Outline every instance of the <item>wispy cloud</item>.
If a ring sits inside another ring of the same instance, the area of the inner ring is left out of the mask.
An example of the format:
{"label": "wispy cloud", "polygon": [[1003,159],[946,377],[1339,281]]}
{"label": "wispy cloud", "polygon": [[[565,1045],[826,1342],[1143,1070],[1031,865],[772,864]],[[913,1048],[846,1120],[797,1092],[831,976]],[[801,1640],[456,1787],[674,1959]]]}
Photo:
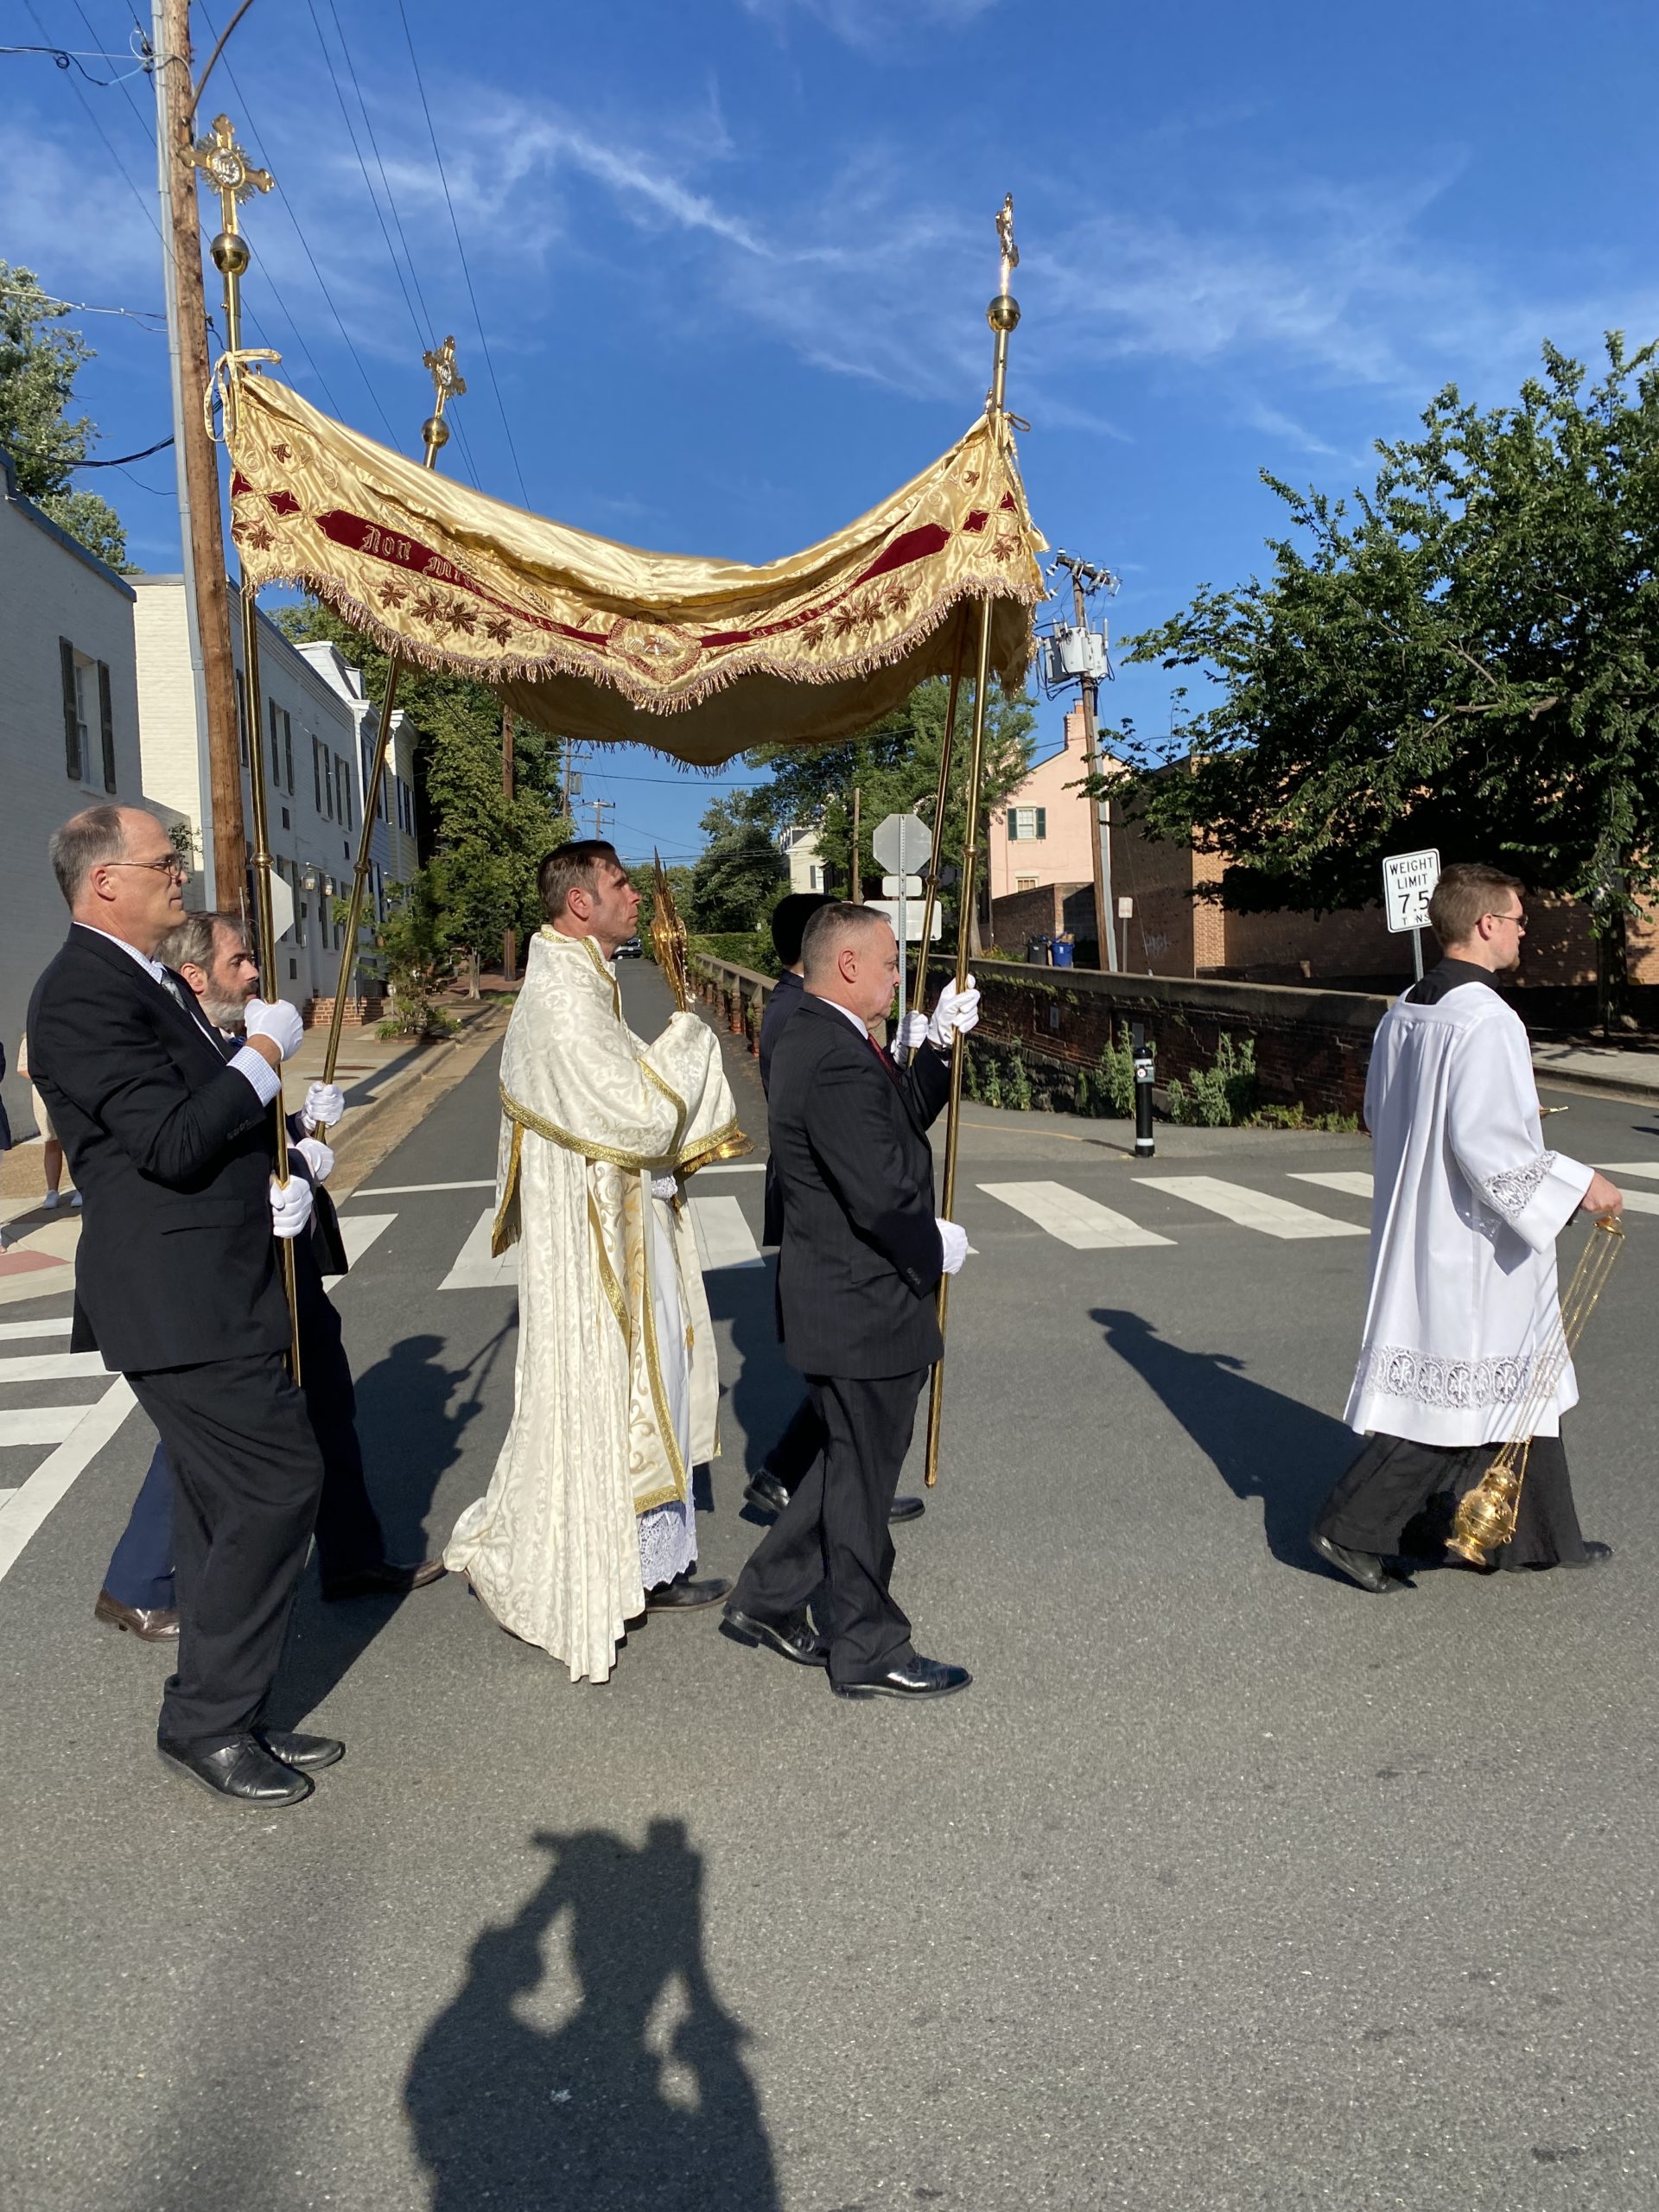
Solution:
{"label": "wispy cloud", "polygon": [[782,31],[795,15],[813,19],[849,45],[868,52],[895,46],[910,32],[961,28],[999,4],[999,0],[740,0],[744,11]]}

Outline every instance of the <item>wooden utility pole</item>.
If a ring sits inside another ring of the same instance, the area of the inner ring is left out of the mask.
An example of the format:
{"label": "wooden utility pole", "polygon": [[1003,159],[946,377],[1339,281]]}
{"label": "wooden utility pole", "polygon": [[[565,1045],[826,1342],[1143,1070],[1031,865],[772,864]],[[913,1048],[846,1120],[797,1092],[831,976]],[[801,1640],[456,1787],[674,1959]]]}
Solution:
{"label": "wooden utility pole", "polygon": [[[511,711],[504,707],[502,721],[502,767],[503,793],[510,809],[514,797],[514,732]],[[516,931],[510,925],[504,932],[503,954],[504,979],[510,982],[517,979]]]}
{"label": "wooden utility pole", "polygon": [[[1103,972],[1118,969],[1110,854],[1109,801],[1103,796],[1089,799],[1094,812],[1091,841],[1091,858],[1097,926],[1097,967]],[[1085,760],[1090,777],[1096,779],[1100,771],[1097,729],[1098,678],[1085,670],[1080,678],[1080,707],[1083,718]],[[1088,628],[1084,582],[1110,582],[1102,569],[1062,552],[1055,563],[1071,571],[1076,626],[1081,632]]]}
{"label": "wooden utility pole", "polygon": [[863,901],[861,842],[861,790],[855,786],[853,795],[850,884],[848,895],[851,903],[862,905]]}
{"label": "wooden utility pole", "polygon": [[614,810],[614,802],[597,798],[585,803],[592,807],[594,818],[594,836],[595,841],[604,842],[605,833],[603,818],[605,814]]}
{"label": "wooden utility pole", "polygon": [[[152,0],[158,153],[162,178],[165,257],[168,265],[168,303],[175,382],[175,416],[184,493],[181,516],[184,561],[193,585],[194,619],[198,628],[208,754],[214,903],[220,909],[245,912],[247,865],[230,599],[221,520],[218,454],[205,422],[203,404],[211,377],[195,166],[192,165],[195,92],[192,75],[189,0]],[[249,729],[249,745],[261,743],[261,732]]]}

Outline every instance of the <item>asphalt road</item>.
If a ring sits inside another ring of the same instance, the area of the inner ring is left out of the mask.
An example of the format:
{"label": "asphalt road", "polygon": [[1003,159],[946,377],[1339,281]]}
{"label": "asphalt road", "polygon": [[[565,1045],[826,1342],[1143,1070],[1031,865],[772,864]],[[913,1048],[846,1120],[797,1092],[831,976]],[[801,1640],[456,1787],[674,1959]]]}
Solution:
{"label": "asphalt road", "polygon": [[[1116,2206],[1130,2212],[1651,2210],[1659,2186],[1652,1596],[1659,1549],[1650,1388],[1659,1221],[1641,1216],[1580,1361],[1586,1402],[1568,1430],[1586,1530],[1618,1547],[1606,1570],[1486,1581],[1446,1571],[1382,1602],[1325,1578],[1303,1550],[1308,1513],[1353,1447],[1339,1424],[1363,1296],[1363,1196],[1299,1177],[1365,1173],[1363,1139],[1165,1131],[1150,1172],[1126,1158],[1124,1128],[968,1109],[959,1211],[976,1248],[953,1294],[945,1465],[925,1521],[900,1531],[898,1586],[924,1650],[972,1667],[974,1688],[934,1709],[842,1704],[817,1677],[729,1643],[709,1615],[650,1622],[598,1688],[496,1630],[454,1580],[396,1603],[322,1607],[308,1577],[279,1703],[347,1738],[348,1757],[299,1811],[264,1820],[221,1808],[161,1770],[150,1746],[164,1656],[93,1624],[91,1601],[150,1446],[135,1413],[89,1460],[0,1582],[5,1938],[0,2202],[19,2212],[747,2212]],[[516,1330],[512,1283],[444,1288],[487,1205],[494,1170],[494,1058],[442,1101],[345,1210],[380,1225],[340,1292],[374,1487],[398,1554],[434,1550],[489,1473],[510,1415]],[[709,1274],[727,1395],[701,1532],[705,1565],[734,1572],[757,1535],[739,1508],[746,1449],[763,1447],[793,1399],[771,1334],[768,1268],[733,1263]],[[1578,1097],[1549,1135],[1580,1157],[1659,1164],[1650,1109]],[[741,1258],[760,1221],[759,1174],[705,1178],[715,1251]],[[1150,1176],[1301,1206],[1319,1233],[1269,1235]],[[101,1401],[99,1380],[6,1381],[0,1411]],[[664,1010],[654,970],[626,971],[635,1026],[652,1032]],[[1120,1236],[1077,1198],[1168,1241],[1078,1247],[1052,1232]],[[62,1294],[0,1308],[0,1329],[61,1319]],[[0,1485],[24,1486],[49,1445],[0,1449]],[[745,1120],[763,1129],[749,1069],[737,1067]],[[6,1334],[0,1360],[62,1347]]]}

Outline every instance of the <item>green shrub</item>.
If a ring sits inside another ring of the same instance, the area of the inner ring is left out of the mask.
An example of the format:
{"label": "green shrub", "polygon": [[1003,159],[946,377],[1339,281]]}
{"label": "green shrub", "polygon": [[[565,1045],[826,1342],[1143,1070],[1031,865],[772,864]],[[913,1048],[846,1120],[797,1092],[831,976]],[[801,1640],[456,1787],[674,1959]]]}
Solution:
{"label": "green shrub", "polygon": [[1175,1078],[1168,1086],[1168,1115],[1172,1122],[1212,1127],[1246,1126],[1256,1110],[1257,1082],[1254,1037],[1247,1037],[1236,1044],[1231,1035],[1224,1031],[1219,1037],[1215,1058],[1210,1069],[1194,1071],[1185,1083]]}
{"label": "green shrub", "polygon": [[1259,1107],[1250,1117],[1249,1126],[1300,1131],[1305,1130],[1337,1134],[1357,1134],[1360,1127],[1357,1116],[1332,1113],[1310,1114],[1300,1101],[1290,1105],[1268,1104]]}

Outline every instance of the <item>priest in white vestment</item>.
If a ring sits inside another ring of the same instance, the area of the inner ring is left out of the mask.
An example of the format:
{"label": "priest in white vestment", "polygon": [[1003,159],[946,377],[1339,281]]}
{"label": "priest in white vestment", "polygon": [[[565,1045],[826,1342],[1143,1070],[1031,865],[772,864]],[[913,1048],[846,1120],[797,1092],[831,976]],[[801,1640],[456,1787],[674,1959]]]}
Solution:
{"label": "priest in white vestment", "polygon": [[1459,863],[1443,871],[1428,912],[1445,957],[1391,1007],[1376,1031],[1368,1075],[1364,1118],[1375,1142],[1370,1291],[1363,1342],[1345,1421],[1370,1440],[1332,1491],[1311,1532],[1314,1550],[1343,1575],[1378,1594],[1404,1586],[1387,1566],[1413,1522],[1469,1490],[1523,1417],[1533,1437],[1513,1540],[1495,1559],[1505,1568],[1597,1565],[1611,1549],[1581,1538],[1560,1433],[1560,1418],[1579,1399],[1570,1359],[1541,1397],[1533,1389],[1560,1357],[1555,1241],[1575,1213],[1617,1212],[1623,1197],[1604,1175],[1545,1146],[1526,1028],[1495,988],[1496,977],[1516,966],[1526,922],[1518,880],[1483,864]]}
{"label": "priest in white vestment", "polygon": [[626,1624],[642,1614],[712,1605],[727,1593],[724,1580],[691,1579],[697,1548],[690,1472],[715,1454],[718,1386],[712,1330],[683,1183],[699,1166],[746,1151],[715,1032],[693,1012],[677,1013],[649,1047],[624,1022],[613,957],[634,932],[639,899],[610,845],[586,840],[560,848],[543,863],[539,885],[548,924],[535,936],[503,1049],[496,1252],[519,1244],[519,1320],[513,1421],[486,1493],[461,1515],[444,1555],[501,1626],[567,1662],[572,1679],[606,1680]]}

